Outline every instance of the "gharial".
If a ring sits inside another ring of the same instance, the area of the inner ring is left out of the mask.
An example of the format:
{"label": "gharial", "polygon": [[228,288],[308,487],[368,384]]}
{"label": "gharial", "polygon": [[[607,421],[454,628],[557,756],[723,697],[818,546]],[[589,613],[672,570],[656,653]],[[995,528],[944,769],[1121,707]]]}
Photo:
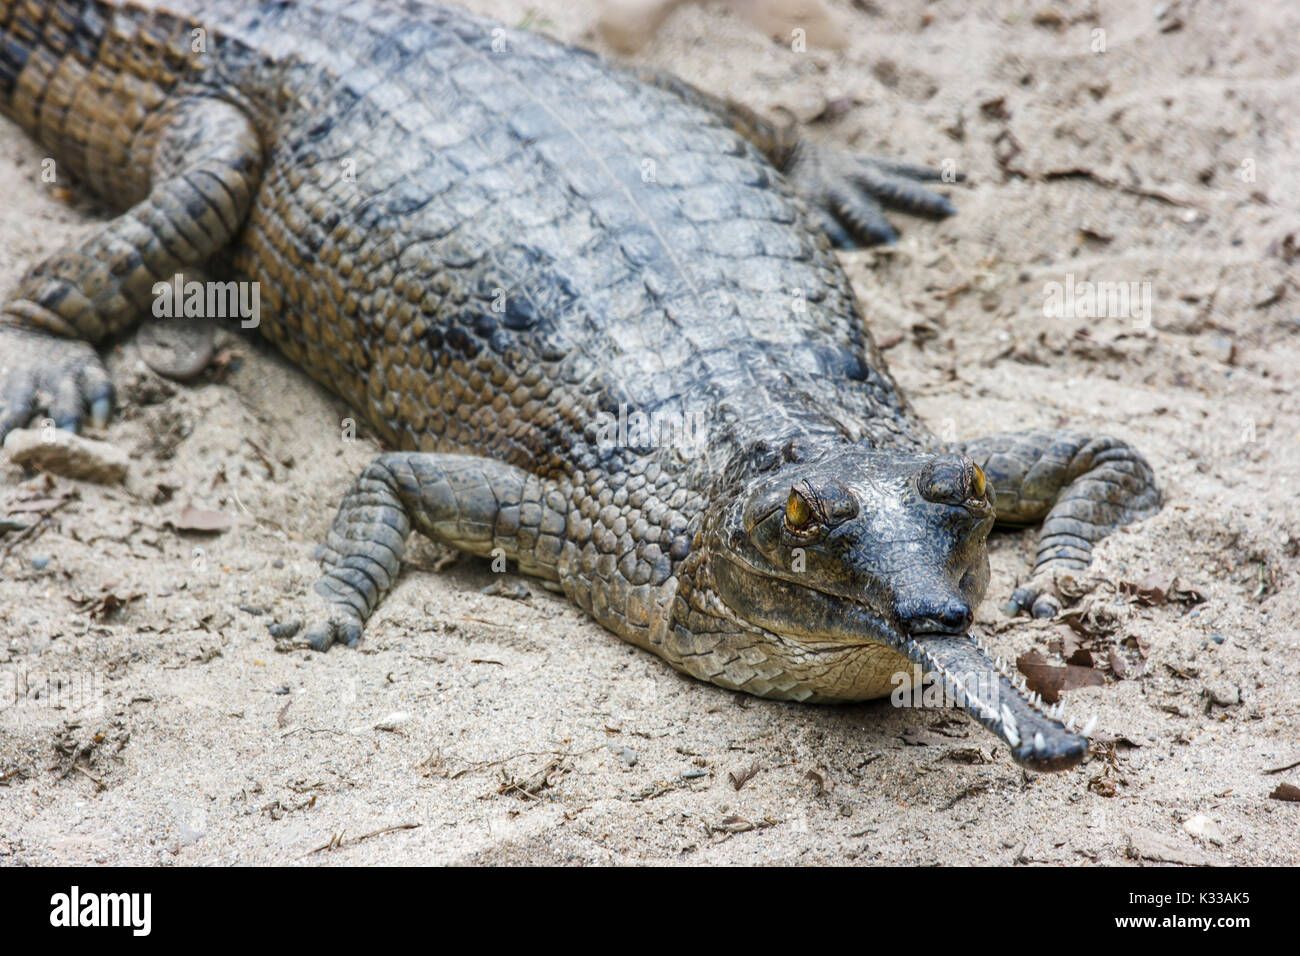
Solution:
{"label": "gharial", "polygon": [[986,538],[994,524],[1042,523],[1035,567],[1012,603],[1041,616],[1056,610],[1052,575],[1088,565],[1093,545],[1112,528],[1155,513],[1160,499],[1148,463],[1124,441],[1069,432],[1021,432],[946,444],[929,432],[900,393],[866,327],[832,247],[891,238],[883,206],[939,217],[954,209],[919,182],[938,178],[922,168],[838,152],[651,69],[624,69],[554,40],[421,0],[168,0],[164,10],[105,0],[0,0],[0,110],[122,214],[29,272],[4,303],[0,328],[0,435],[46,413],[65,429],[108,419],[112,385],[94,346],[148,314],[155,284],[183,271],[260,283],[263,335],[361,414],[389,446],[347,492],[323,550],[324,574],[300,610],[272,627],[283,636],[301,627],[314,648],[353,642],[396,578],[411,529],[473,555],[502,555],[565,594],[604,626],[691,676],[762,696],[830,703],[886,696],[916,663],[1033,770],[1063,769],[1081,761],[1088,743],[968,633],[989,579]]}

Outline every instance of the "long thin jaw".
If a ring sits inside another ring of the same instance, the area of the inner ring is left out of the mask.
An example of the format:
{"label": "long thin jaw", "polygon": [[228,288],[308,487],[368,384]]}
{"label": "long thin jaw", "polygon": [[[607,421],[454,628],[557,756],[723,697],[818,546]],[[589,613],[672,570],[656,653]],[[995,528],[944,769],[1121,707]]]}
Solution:
{"label": "long thin jaw", "polygon": [[947,696],[1009,745],[1013,759],[1026,768],[1040,772],[1065,770],[1078,765],[1086,754],[1093,721],[1076,731],[1071,718],[1063,719],[1063,705],[1045,708],[1040,696],[1026,690],[1023,679],[1014,677],[1002,661],[994,659],[983,644],[971,635],[934,633],[910,636],[900,649],[933,680],[941,680]]}

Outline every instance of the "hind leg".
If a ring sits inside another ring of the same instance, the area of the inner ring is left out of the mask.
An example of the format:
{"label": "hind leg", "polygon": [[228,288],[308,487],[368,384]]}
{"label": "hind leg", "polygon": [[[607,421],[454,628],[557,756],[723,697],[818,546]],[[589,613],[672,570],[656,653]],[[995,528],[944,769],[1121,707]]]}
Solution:
{"label": "hind leg", "polygon": [[1035,563],[1029,580],[1013,594],[1008,609],[1012,614],[1027,609],[1037,617],[1051,617],[1061,606],[1053,584],[1057,572],[1081,570],[1090,564],[1093,545],[1115,529],[1158,512],[1161,501],[1151,468],[1140,453],[1124,442],[1114,438],[1064,432],[1006,433],[952,445],[953,450],[967,455],[980,464],[995,492],[994,508],[999,525],[1022,526],[1042,521]]}
{"label": "hind leg", "polygon": [[337,641],[352,645],[360,639],[364,623],[396,582],[409,533],[414,529],[443,544],[483,557],[500,556],[517,562],[521,572],[554,581],[566,522],[564,503],[539,478],[504,462],[469,455],[401,452],[381,455],[366,468],[344,499],[320,553],[325,572],[316,583],[304,616],[271,625],[274,637],[291,637],[306,625],[305,639],[316,649],[325,650]]}
{"label": "hind leg", "polygon": [[154,285],[188,268],[201,265],[229,243],[242,224],[260,176],[261,147],[254,128],[239,110],[223,101],[201,98],[181,102],[159,121],[158,135],[149,151],[152,158],[148,192],[120,216],[99,228],[78,246],[55,255],[30,270],[0,309],[0,437],[47,412],[59,427],[77,430],[88,411],[95,423],[102,423],[111,411],[111,383],[93,344],[131,327],[152,306]]}
{"label": "hind leg", "polygon": [[808,204],[813,220],[837,248],[853,249],[859,245],[888,244],[897,240],[897,232],[884,213],[889,209],[940,220],[957,212],[949,199],[922,184],[962,182],[966,177],[952,169],[947,172],[893,160],[855,155],[850,151],[802,138],[794,124],[775,124],[744,105],[710,95],[663,70],[652,67],[640,67],[634,73],[642,82],[667,90],[711,112],[758,148],[774,166],[783,172]]}

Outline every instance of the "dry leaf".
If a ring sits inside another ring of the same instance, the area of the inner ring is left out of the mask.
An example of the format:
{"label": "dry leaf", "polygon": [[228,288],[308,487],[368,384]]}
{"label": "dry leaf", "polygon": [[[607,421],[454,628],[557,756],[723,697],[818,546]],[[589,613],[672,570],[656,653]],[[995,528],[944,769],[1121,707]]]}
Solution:
{"label": "dry leaf", "polygon": [[1087,686],[1102,686],[1105,682],[1104,675],[1098,669],[1071,664],[1061,667],[1049,665],[1039,651],[1033,650],[1017,658],[1017,667],[1026,677],[1028,688],[1040,694],[1046,703],[1056,703],[1063,692]]}
{"label": "dry leaf", "polygon": [[1271,799],[1293,802],[1300,802],[1300,788],[1292,784],[1283,782],[1279,784],[1270,795]]}

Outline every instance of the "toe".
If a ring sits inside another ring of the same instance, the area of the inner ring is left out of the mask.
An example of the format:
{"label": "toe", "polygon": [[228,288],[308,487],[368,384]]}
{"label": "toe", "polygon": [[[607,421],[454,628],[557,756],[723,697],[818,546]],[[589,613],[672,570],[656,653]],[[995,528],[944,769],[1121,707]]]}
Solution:
{"label": "toe", "polygon": [[887,207],[933,218],[943,218],[956,214],[956,209],[949,199],[906,180],[888,175],[877,166],[870,164],[863,164],[853,177],[857,184],[880,203]]}
{"label": "toe", "polygon": [[10,382],[3,399],[3,410],[0,410],[0,442],[11,431],[25,426],[36,411],[36,390],[34,378],[29,375],[20,375]]}
{"label": "toe", "polygon": [[278,620],[271,622],[267,625],[268,631],[273,639],[279,640],[292,638],[300,631],[303,625],[301,619],[294,618],[283,621]]}
{"label": "toe", "polygon": [[964,182],[966,178],[963,173],[947,171],[884,158],[870,157],[867,162],[888,175],[920,182]]}
{"label": "toe", "polygon": [[819,208],[812,211],[813,218],[817,225],[827,235],[834,248],[848,250],[857,248],[858,244],[848,230],[843,227],[830,212]]}
{"label": "toe", "polygon": [[1034,618],[1043,619],[1055,617],[1060,609],[1060,603],[1053,597],[1046,594],[1041,594],[1033,603],[1031,607],[1031,613]]}
{"label": "toe", "polygon": [[79,390],[85,406],[89,408],[91,426],[101,430],[106,424],[113,410],[114,396],[112,384],[107,372],[99,362],[93,362],[84,367],[80,373]]}
{"label": "toe", "polygon": [[1009,616],[1016,616],[1022,611],[1030,610],[1038,596],[1037,590],[1030,587],[1020,587],[1015,590],[1006,604],[1005,610]]}
{"label": "toe", "polygon": [[70,374],[60,378],[51,385],[53,398],[49,406],[49,412],[57,428],[74,432],[78,432],[86,408],[77,377]]}
{"label": "toe", "polygon": [[308,644],[315,650],[323,652],[328,650],[334,644],[336,637],[336,628],[333,621],[324,621],[310,628],[304,636]]}
{"label": "toe", "polygon": [[836,219],[861,241],[867,244],[891,244],[897,240],[897,233],[885,217],[880,204],[869,195],[839,188],[830,195],[830,207]]}

